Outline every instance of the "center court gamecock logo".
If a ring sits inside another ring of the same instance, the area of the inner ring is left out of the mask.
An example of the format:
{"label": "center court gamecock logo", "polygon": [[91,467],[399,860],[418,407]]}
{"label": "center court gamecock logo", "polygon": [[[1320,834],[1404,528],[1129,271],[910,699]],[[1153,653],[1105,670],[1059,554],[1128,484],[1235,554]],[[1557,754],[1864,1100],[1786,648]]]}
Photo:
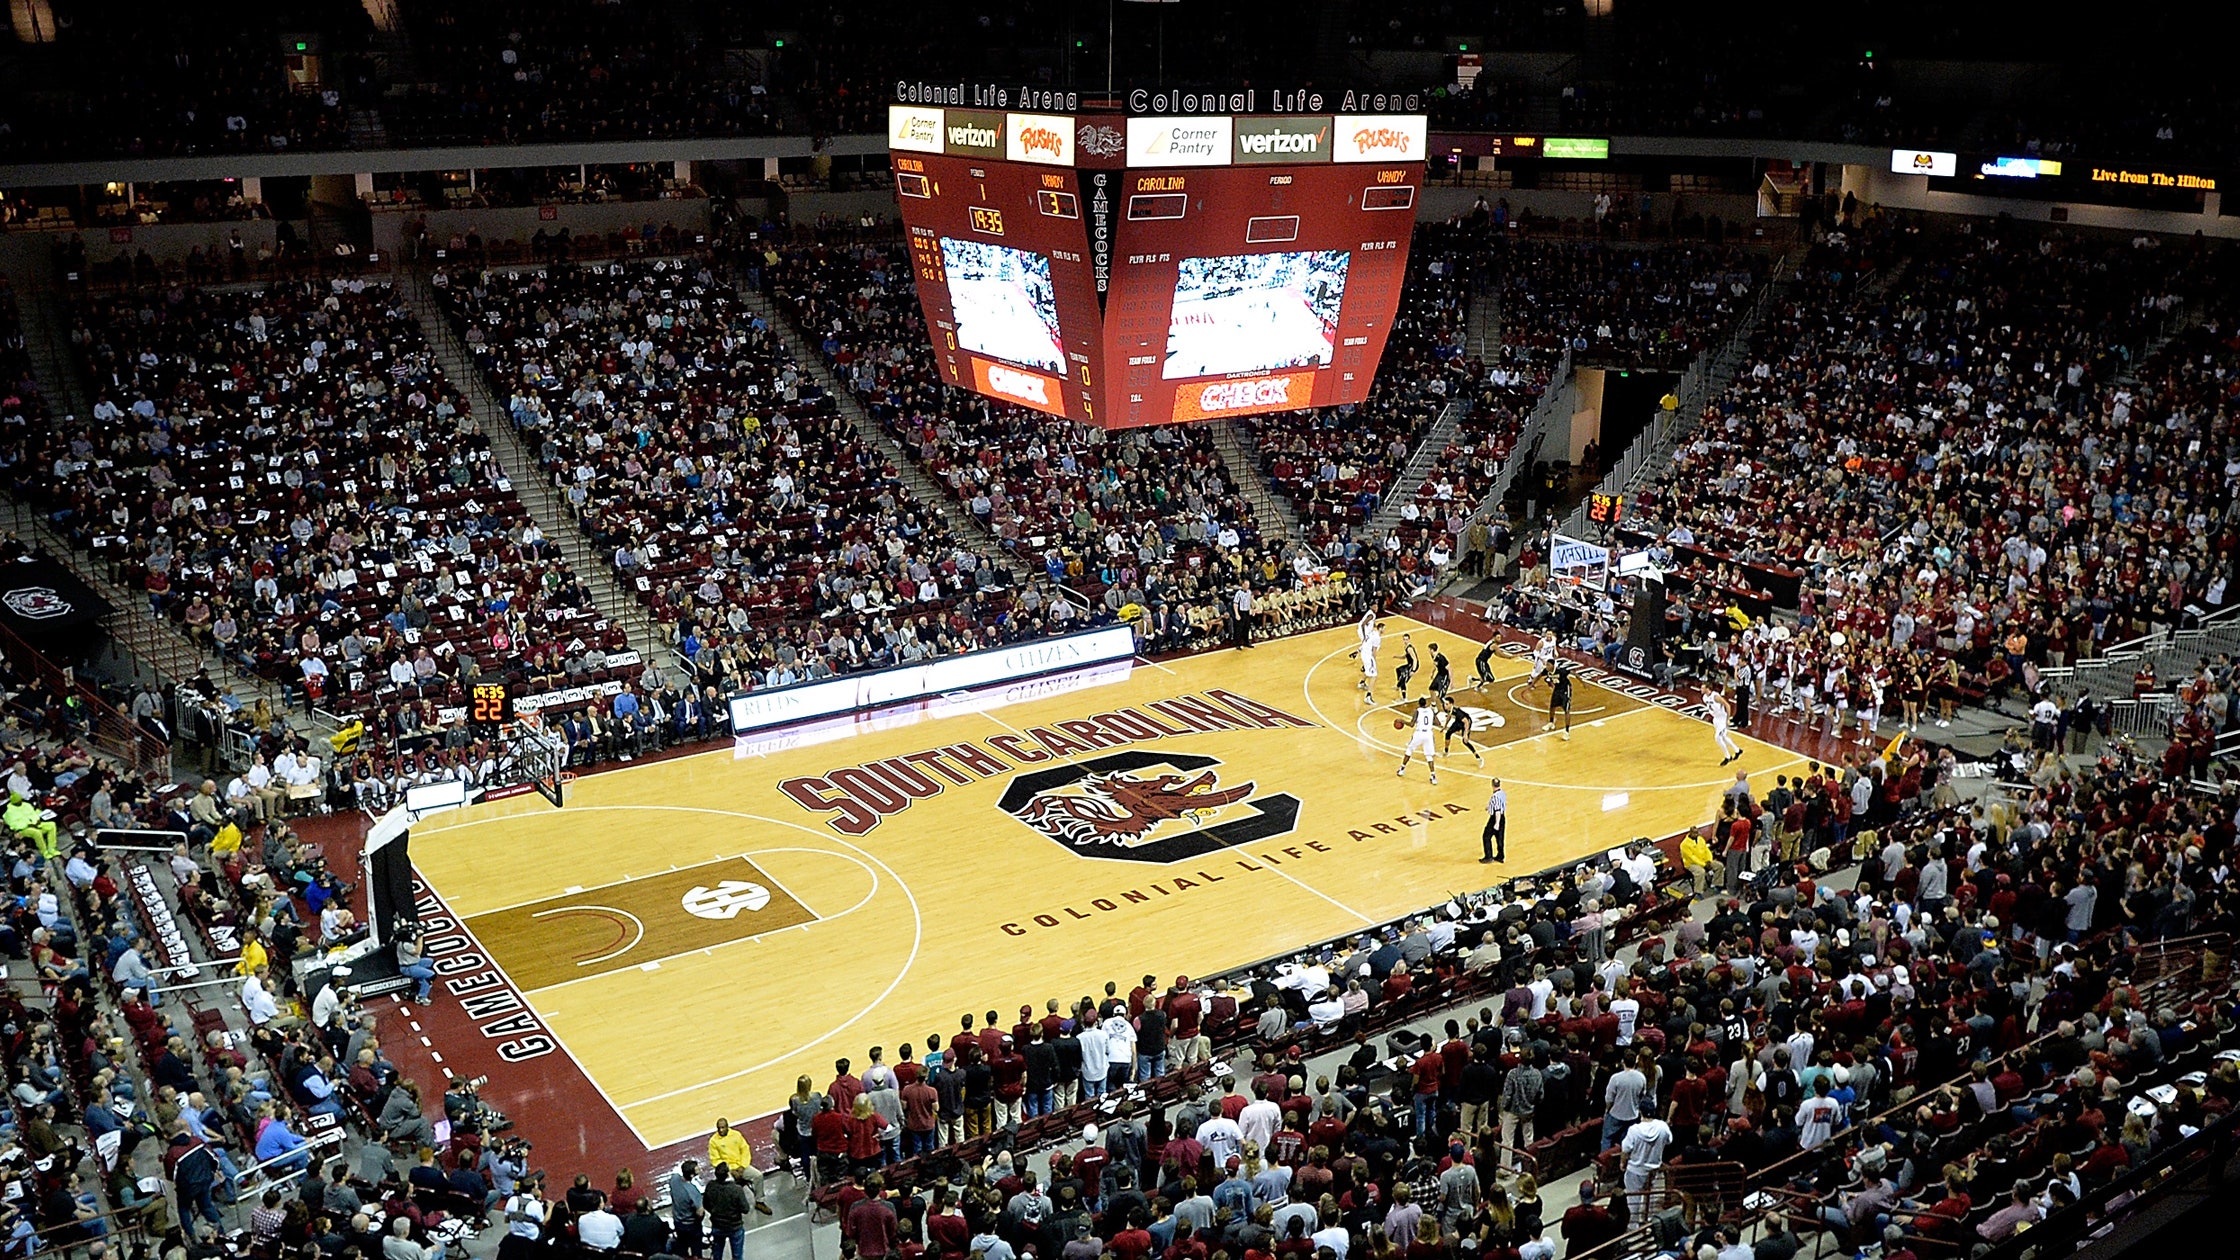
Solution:
{"label": "center court gamecock logo", "polygon": [[1119,154],[1126,144],[1122,131],[1112,127],[1085,123],[1079,127],[1077,134],[1077,148],[1084,153],[1099,158],[1108,158]]}
{"label": "center court gamecock logo", "polygon": [[743,911],[752,912],[762,910],[771,900],[770,891],[759,884],[737,880],[723,880],[712,888],[696,885],[681,898],[681,906],[688,914],[705,919],[732,919]]}
{"label": "center court gamecock logo", "polygon": [[48,619],[68,615],[75,607],[51,588],[39,586],[10,589],[0,600],[9,610],[28,620]]}
{"label": "center court gamecock logo", "polygon": [[1189,860],[1217,850],[1288,834],[1296,828],[1301,802],[1286,792],[1254,797],[1255,781],[1225,788],[1219,780],[1219,758],[1195,754],[1130,751],[1016,776],[999,802],[999,808],[1080,856],[1161,864]]}

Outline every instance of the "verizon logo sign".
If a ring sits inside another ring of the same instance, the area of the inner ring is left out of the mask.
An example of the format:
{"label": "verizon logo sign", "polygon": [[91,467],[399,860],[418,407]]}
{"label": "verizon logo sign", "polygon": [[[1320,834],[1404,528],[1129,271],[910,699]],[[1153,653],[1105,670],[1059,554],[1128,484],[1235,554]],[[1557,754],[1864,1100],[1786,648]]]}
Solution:
{"label": "verizon logo sign", "polygon": [[1273,134],[1246,135],[1238,137],[1238,146],[1245,152],[1253,154],[1315,154],[1321,152],[1322,134],[1271,133]]}
{"label": "verizon logo sign", "polygon": [[1427,119],[1420,115],[1366,115],[1362,116],[1340,116],[1335,119],[1337,139],[1333,158],[1339,162],[1423,161],[1427,150]]}
{"label": "verizon logo sign", "polygon": [[948,137],[950,145],[961,148],[993,149],[997,144],[999,137],[997,130],[967,125],[948,127]]}
{"label": "verizon logo sign", "polygon": [[1234,161],[1241,164],[1276,163],[1320,163],[1329,161],[1331,118],[1239,118],[1234,121]]}

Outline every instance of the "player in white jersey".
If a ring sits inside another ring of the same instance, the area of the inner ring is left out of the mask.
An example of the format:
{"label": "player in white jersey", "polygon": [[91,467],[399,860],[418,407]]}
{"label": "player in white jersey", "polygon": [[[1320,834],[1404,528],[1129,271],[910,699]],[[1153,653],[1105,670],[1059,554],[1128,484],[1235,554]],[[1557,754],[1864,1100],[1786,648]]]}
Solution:
{"label": "player in white jersey", "polygon": [[1539,683],[1543,677],[1552,677],[1558,650],[1557,635],[1551,630],[1544,631],[1532,654],[1532,668],[1527,682],[1528,686]]}
{"label": "player in white jersey", "polygon": [[1420,752],[1430,773],[1430,783],[1437,784],[1434,743],[1439,722],[1439,714],[1427,698],[1419,698],[1413,716],[1413,732],[1404,752],[1402,764],[1396,771],[1396,776],[1403,777],[1413,758]]}
{"label": "player in white jersey", "polygon": [[1378,651],[1382,641],[1382,628],[1372,612],[1365,612],[1357,627],[1359,642],[1355,655],[1358,659],[1361,672],[1359,687],[1364,703],[1373,703]]}
{"label": "player in white jersey", "polygon": [[1713,688],[1705,691],[1704,702],[1717,744],[1724,755],[1719,763],[1723,766],[1739,758],[1743,752],[1730,733],[1731,711],[1723,695]]}

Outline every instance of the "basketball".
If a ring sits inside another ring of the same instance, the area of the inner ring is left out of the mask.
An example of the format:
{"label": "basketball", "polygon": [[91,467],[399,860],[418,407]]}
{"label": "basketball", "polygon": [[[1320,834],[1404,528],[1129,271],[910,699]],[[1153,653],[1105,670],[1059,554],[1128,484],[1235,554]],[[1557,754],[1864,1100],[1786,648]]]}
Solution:
{"label": "basketball", "polygon": [[1393,723],[1394,730],[1402,730],[1407,728],[1408,722],[1402,718],[1396,718]]}

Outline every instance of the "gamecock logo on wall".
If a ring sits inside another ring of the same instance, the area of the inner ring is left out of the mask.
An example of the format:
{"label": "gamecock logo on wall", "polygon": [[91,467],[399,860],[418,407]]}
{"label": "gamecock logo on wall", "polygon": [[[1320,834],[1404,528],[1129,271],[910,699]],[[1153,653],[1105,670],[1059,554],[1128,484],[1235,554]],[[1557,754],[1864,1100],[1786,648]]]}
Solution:
{"label": "gamecock logo on wall", "polygon": [[1220,849],[1288,834],[1296,828],[1301,802],[1286,792],[1253,797],[1256,782],[1223,787],[1218,774],[1219,758],[1195,754],[1130,751],[1016,776],[998,803],[1001,809],[1079,856],[1160,864],[1189,860]]}
{"label": "gamecock logo on wall", "polygon": [[1077,132],[1077,147],[1086,154],[1100,158],[1109,158],[1121,152],[1125,145],[1123,133],[1118,128],[1082,123]]}
{"label": "gamecock logo on wall", "polygon": [[51,588],[42,586],[11,588],[0,600],[9,609],[27,620],[41,620],[68,615],[75,607]]}

